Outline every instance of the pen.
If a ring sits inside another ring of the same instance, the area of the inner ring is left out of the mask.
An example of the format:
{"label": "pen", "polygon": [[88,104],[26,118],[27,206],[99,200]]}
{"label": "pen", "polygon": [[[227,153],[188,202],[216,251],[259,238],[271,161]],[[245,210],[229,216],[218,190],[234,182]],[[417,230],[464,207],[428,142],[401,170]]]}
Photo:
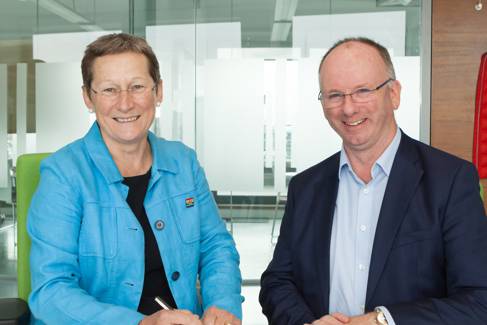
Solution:
{"label": "pen", "polygon": [[161,298],[162,297],[157,296],[156,295],[155,300],[164,310],[171,310],[174,309]]}

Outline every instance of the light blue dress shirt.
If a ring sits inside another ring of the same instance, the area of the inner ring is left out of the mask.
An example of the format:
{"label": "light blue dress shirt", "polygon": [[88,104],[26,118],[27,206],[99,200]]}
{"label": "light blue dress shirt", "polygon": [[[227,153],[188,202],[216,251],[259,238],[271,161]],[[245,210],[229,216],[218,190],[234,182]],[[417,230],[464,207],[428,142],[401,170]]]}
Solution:
{"label": "light blue dress shirt", "polygon": [[[330,252],[330,292],[329,313],[338,312],[352,316],[360,315],[364,313],[370,261],[377,223],[384,194],[392,166],[401,138],[399,127],[392,141],[372,167],[371,173],[372,177],[371,181],[366,184],[354,173],[344,149],[341,150],[339,169],[339,183],[333,222]],[[384,312],[389,324],[394,325],[392,318],[386,308],[380,307]]]}

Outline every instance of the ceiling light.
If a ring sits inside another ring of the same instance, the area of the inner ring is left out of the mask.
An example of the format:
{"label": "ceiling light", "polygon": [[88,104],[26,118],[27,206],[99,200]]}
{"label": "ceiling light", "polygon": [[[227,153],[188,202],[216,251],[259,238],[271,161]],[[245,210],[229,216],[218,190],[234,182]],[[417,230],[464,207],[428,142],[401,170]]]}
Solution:
{"label": "ceiling light", "polygon": [[275,13],[274,20],[277,21],[291,21],[293,17],[295,14],[298,3],[298,0],[276,0]]}
{"label": "ceiling light", "polygon": [[271,41],[286,41],[288,37],[288,35],[292,24],[293,23],[284,21],[285,22],[280,22],[276,21],[273,25],[271,37]]}
{"label": "ceiling light", "polygon": [[274,21],[271,37],[271,41],[275,42],[278,41],[286,41],[288,38],[289,32],[292,25],[292,20],[296,12],[297,6],[299,0],[276,0],[275,8]]}
{"label": "ceiling light", "polygon": [[407,6],[412,5],[413,0],[377,0],[377,6],[399,6],[397,5]]}

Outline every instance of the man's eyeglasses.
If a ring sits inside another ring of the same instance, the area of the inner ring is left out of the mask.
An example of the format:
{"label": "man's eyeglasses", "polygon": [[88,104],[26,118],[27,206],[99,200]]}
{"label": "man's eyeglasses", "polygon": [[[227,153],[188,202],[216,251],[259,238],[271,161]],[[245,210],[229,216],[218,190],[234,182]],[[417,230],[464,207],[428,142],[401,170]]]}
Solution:
{"label": "man's eyeglasses", "polygon": [[364,103],[368,102],[374,98],[375,92],[384,86],[395,79],[390,78],[385,81],[376,87],[372,89],[364,88],[359,88],[354,91],[350,93],[336,92],[324,93],[320,91],[318,96],[318,100],[322,102],[323,106],[326,108],[334,108],[342,105],[345,101],[345,96],[350,96],[351,100],[355,103]]}
{"label": "man's eyeglasses", "polygon": [[115,100],[120,98],[121,92],[126,91],[133,98],[144,97],[148,90],[155,91],[156,85],[150,87],[140,84],[134,84],[126,89],[122,89],[115,87],[109,87],[102,89],[97,90],[90,88],[89,90],[93,92],[96,95],[100,95],[104,98],[111,100]]}

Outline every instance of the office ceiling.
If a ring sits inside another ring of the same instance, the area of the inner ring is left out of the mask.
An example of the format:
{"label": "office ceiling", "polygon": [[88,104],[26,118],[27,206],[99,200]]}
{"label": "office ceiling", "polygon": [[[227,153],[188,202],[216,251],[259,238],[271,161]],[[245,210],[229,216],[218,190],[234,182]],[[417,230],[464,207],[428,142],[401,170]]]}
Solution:
{"label": "office ceiling", "polygon": [[295,4],[295,15],[313,15],[337,13],[402,10],[418,12],[419,0],[122,0],[1,0],[0,5],[0,40],[30,40],[33,34],[42,33],[73,32],[91,30],[120,30],[141,35],[145,35],[145,26],[152,25],[182,24],[238,21],[242,23],[242,47],[290,46],[290,38],[281,42],[271,42],[271,34],[275,18],[276,2],[283,4]]}

